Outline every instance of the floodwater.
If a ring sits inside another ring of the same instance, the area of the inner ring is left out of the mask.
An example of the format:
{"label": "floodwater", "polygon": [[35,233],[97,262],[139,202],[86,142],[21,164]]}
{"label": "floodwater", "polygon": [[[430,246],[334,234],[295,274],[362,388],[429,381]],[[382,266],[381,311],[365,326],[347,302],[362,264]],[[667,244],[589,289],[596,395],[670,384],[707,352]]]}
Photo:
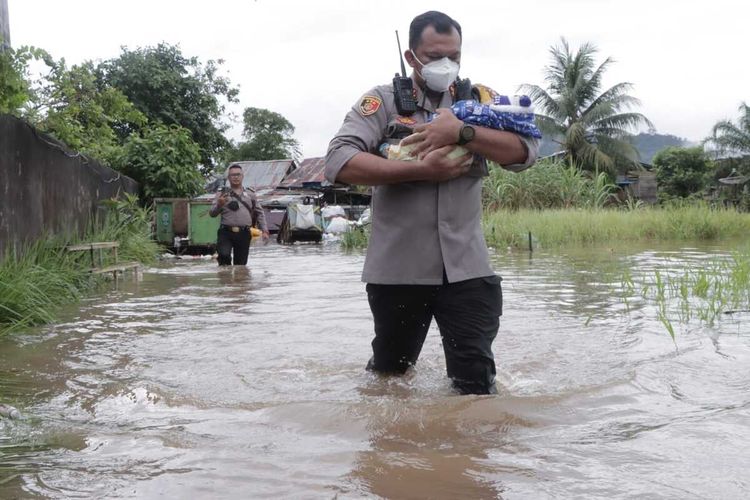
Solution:
{"label": "floodwater", "polygon": [[569,498],[748,498],[750,479],[746,472],[750,445],[750,316],[723,317],[712,327],[697,323],[677,326],[675,345],[647,300],[625,304],[611,291],[627,266],[633,275],[700,262],[711,249],[582,249],[577,251],[494,254],[493,265],[504,278],[505,312],[495,346],[499,396],[459,396],[452,391],[446,375],[438,331],[433,324],[417,368],[402,378],[382,378],[364,371],[373,329],[362,282],[358,282],[364,255],[343,253],[336,245],[283,247],[272,245],[251,249],[250,268],[220,270],[210,261],[180,260],[145,269],[140,282],[122,281],[117,289],[64,311],[60,323],[0,339],[0,401],[17,406],[24,416],[21,420],[0,419],[0,498],[497,498],[520,499]]}

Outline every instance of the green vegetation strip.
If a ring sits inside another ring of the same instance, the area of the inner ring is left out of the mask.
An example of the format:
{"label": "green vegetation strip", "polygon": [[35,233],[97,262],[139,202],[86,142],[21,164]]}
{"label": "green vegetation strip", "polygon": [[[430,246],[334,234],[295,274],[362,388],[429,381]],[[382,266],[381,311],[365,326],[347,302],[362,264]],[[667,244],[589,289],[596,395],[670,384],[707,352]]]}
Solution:
{"label": "green vegetation strip", "polygon": [[724,209],[713,209],[703,205],[660,208],[640,208],[633,210],[601,209],[573,209],[498,211],[485,213],[484,222],[485,235],[490,246],[528,249],[530,232],[534,247],[550,248],[571,245],[606,244],[619,242],[701,240],[713,240],[743,237],[750,234],[750,214]]}
{"label": "green vegetation strip", "polygon": [[[150,210],[138,207],[136,197],[126,197],[125,201],[107,201],[108,212],[104,220],[92,228],[80,239],[58,237],[41,240],[20,250],[9,254],[0,262],[0,334],[54,321],[57,309],[64,304],[73,303],[97,289],[106,278],[88,273],[91,266],[90,257],[87,252],[67,252],[66,247],[80,242],[119,241],[118,256],[120,260],[136,260],[143,263],[153,262],[159,247],[150,237]],[[112,260],[105,260],[104,265],[110,264]]]}
{"label": "green vegetation strip", "polygon": [[[705,241],[742,238],[750,234],[750,214],[738,212],[732,209],[713,209],[702,203],[688,206],[674,206],[662,208],[649,208],[641,207],[631,210],[585,208],[581,209],[513,210],[486,210],[483,219],[484,232],[489,247],[528,249],[530,232],[533,249],[596,244],[613,244],[626,242],[673,241]],[[344,234],[341,244],[343,249],[366,248],[370,232],[358,229]]]}

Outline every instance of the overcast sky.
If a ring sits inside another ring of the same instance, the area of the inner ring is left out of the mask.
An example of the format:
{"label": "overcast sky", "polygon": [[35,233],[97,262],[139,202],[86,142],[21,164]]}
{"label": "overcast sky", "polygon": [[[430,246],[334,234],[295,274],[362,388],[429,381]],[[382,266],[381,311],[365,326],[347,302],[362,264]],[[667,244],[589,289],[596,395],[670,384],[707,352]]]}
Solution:
{"label": "overcast sky", "polygon": [[[543,69],[549,62],[549,48],[565,36],[573,47],[591,41],[599,47],[599,62],[609,55],[616,60],[604,77],[605,88],[623,80],[634,84],[632,95],[642,100],[641,112],[651,119],[658,131],[697,141],[706,137],[716,120],[736,119],[741,101],[750,102],[750,65],[747,61],[748,31],[746,0],[613,0],[437,1],[329,0],[324,1],[244,0],[148,0],[111,1],[95,0],[8,0],[12,45],[35,45],[70,63],[118,57],[121,46],[136,48],[165,42],[179,44],[185,56],[225,60],[224,73],[240,90],[240,103],[230,108],[238,117],[246,106],[265,108],[283,114],[294,126],[305,157],[322,156],[347,111],[370,87],[390,81],[399,66],[394,31],[398,29],[406,49],[410,19],[427,10],[442,10],[461,23],[464,35],[461,76],[492,87],[501,93],[514,94],[521,83],[543,84]],[[241,124],[234,125],[230,136],[240,138]]]}

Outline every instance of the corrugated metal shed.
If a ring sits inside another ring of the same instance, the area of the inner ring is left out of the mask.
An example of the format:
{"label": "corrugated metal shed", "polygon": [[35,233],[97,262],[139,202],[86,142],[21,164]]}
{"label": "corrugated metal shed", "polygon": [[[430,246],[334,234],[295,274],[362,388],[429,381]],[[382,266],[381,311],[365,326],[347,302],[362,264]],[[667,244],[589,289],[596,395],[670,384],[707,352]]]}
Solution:
{"label": "corrugated metal shed", "polygon": [[639,170],[635,171],[628,171],[627,178],[633,182],[629,186],[635,198],[641,200],[645,203],[656,204],[658,200],[657,195],[657,186],[656,173],[651,171],[643,170]]}
{"label": "corrugated metal shed", "polygon": [[298,169],[288,175],[280,185],[280,187],[287,188],[318,188],[332,186],[324,177],[325,167],[325,157],[315,157],[313,158],[307,158],[303,160]]}
{"label": "corrugated metal shed", "polygon": [[247,188],[252,188],[257,191],[267,189],[274,189],[279,186],[286,176],[296,170],[298,166],[294,160],[288,159],[282,160],[258,161],[240,161],[232,163],[241,165],[244,173],[243,186]]}

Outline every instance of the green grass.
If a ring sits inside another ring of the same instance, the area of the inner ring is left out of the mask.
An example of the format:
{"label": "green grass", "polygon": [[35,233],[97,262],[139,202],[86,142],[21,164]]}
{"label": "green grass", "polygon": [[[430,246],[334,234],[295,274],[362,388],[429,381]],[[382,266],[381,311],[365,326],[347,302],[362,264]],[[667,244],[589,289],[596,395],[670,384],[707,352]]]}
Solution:
{"label": "green grass", "polygon": [[[144,263],[154,261],[159,247],[150,238],[150,210],[138,207],[136,198],[128,196],[125,200],[108,202],[108,213],[102,222],[93,224],[91,229],[81,238],[52,237],[40,240],[16,252],[10,252],[0,263],[0,334],[54,321],[57,309],[64,304],[73,303],[98,289],[105,278],[88,273],[91,266],[90,257],[87,252],[66,252],[65,247],[79,242],[110,241],[119,241],[118,260],[135,260]],[[111,256],[104,264],[111,262]]]}
{"label": "green grass", "polygon": [[8,331],[53,321],[55,308],[63,304],[78,301],[85,290],[95,286],[95,280],[64,248],[67,242],[61,239],[47,239],[33,244],[18,252],[7,256],[0,265],[0,332]]}
{"label": "green grass", "polygon": [[528,249],[528,235],[531,231],[535,247],[550,248],[571,245],[611,244],[619,242],[678,241],[713,240],[742,237],[750,234],[750,214],[737,212],[731,209],[713,209],[703,205],[660,208],[640,208],[633,210],[601,209],[571,209],[499,211],[485,213],[483,223],[488,246]]}
{"label": "green grass", "polygon": [[663,266],[666,271],[655,271],[651,274],[635,279],[628,272],[624,275],[619,293],[626,305],[634,300],[643,299],[653,304],[657,311],[657,318],[675,341],[675,324],[686,324],[695,321],[712,326],[722,314],[730,314],[740,311],[745,312],[750,311],[750,246],[743,250],[736,252],[729,258],[717,256],[711,260],[686,268],[680,265],[679,271],[669,272],[669,261]]}
{"label": "green grass", "polygon": [[351,230],[342,234],[340,245],[342,249],[349,250],[367,247],[370,233],[369,229],[356,227],[352,227]]}

